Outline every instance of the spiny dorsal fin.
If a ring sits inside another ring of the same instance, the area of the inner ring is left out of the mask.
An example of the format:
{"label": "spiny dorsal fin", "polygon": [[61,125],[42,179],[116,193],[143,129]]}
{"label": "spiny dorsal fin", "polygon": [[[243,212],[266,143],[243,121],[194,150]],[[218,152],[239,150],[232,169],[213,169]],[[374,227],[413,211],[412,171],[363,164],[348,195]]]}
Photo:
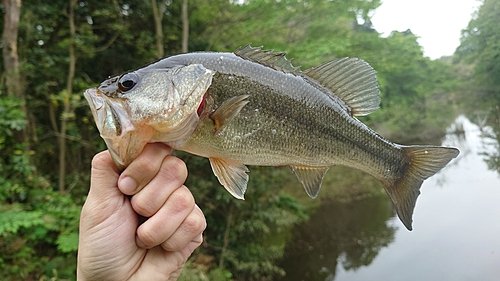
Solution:
{"label": "spiny dorsal fin", "polygon": [[252,61],[272,68],[285,73],[291,73],[297,75],[301,73],[300,67],[294,67],[292,64],[293,59],[286,59],[286,52],[275,52],[272,50],[262,50],[262,46],[258,47],[252,47],[249,43],[245,46],[240,47],[234,51],[234,54],[244,59]]}
{"label": "spiny dorsal fin", "polygon": [[367,63],[361,59],[353,58],[340,58],[303,71],[302,73],[318,82],[323,86],[329,89],[342,100],[343,100],[350,109],[352,115],[357,116],[367,115],[379,108],[380,101],[378,84],[374,69]]}

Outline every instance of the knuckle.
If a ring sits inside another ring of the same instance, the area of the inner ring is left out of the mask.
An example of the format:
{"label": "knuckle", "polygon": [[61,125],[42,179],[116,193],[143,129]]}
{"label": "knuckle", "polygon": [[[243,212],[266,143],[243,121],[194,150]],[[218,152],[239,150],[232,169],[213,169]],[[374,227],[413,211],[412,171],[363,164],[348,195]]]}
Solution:
{"label": "knuckle", "polygon": [[138,169],[140,172],[140,174],[147,175],[153,175],[157,173],[158,169],[158,167],[156,167],[155,162],[150,159],[146,158],[143,158],[138,164]]}
{"label": "knuckle", "polygon": [[172,178],[177,179],[183,182],[186,180],[187,176],[187,167],[183,160],[173,156],[168,156],[165,164],[165,168],[168,172],[168,173]]}
{"label": "knuckle", "polygon": [[182,249],[181,245],[175,241],[172,241],[168,240],[161,245],[164,250],[171,252],[177,251],[181,249]]}
{"label": "knuckle", "polygon": [[206,223],[204,218],[198,215],[193,215],[186,218],[183,224],[183,227],[187,233],[188,232],[195,234],[201,233],[206,227]]}
{"label": "knuckle", "polygon": [[186,232],[194,232],[198,230],[201,226],[201,224],[198,219],[192,216],[187,218],[186,218],[183,224],[183,228],[184,228]]}
{"label": "knuckle", "polygon": [[97,154],[92,158],[91,167],[95,169],[102,169],[102,167],[105,167],[109,165],[110,156],[109,156],[108,152],[101,152]]}
{"label": "knuckle", "polygon": [[172,212],[177,213],[182,212],[188,209],[192,209],[194,205],[194,198],[187,188],[183,186],[183,187],[179,188],[172,193],[169,200],[171,200],[172,206]]}
{"label": "knuckle", "polygon": [[153,204],[144,198],[144,196],[139,196],[135,195],[137,196],[133,196],[131,201],[132,207],[135,211],[137,213],[143,216],[148,217],[149,217],[155,214],[157,210],[154,209]]}
{"label": "knuckle", "polygon": [[154,230],[145,226],[144,227],[140,227],[137,231],[137,236],[140,241],[146,246],[148,247],[152,247],[157,245],[157,235]]}

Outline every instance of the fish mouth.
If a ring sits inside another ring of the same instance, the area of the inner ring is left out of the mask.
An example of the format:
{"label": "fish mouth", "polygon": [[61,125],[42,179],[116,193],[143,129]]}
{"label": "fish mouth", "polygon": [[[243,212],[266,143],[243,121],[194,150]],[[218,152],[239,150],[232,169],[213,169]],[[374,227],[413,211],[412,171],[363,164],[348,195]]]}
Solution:
{"label": "fish mouth", "polygon": [[125,131],[132,129],[133,125],[128,111],[122,99],[111,99],[106,96],[97,88],[92,88],[85,91],[84,95],[89,104],[95,121],[102,136],[107,138],[119,136]]}
{"label": "fish mouth", "polygon": [[99,118],[98,117],[98,112],[100,112],[104,104],[104,100],[101,95],[100,97],[97,93],[97,89],[95,88],[90,88],[92,89],[88,89],[84,92],[84,96],[89,104],[91,110],[95,121],[97,122]]}
{"label": "fish mouth", "polygon": [[106,144],[115,163],[120,170],[122,170],[132,161],[128,159],[130,137],[131,133],[136,130],[131,119],[127,108],[123,100],[119,99],[113,99],[106,97],[98,88],[92,88],[85,91],[84,95],[88,102],[92,112],[97,128]]}

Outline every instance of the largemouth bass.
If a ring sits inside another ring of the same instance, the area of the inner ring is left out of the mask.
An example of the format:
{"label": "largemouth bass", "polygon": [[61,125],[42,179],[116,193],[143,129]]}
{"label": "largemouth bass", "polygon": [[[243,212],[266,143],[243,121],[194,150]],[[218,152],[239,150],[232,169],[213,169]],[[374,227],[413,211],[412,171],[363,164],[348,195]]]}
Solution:
{"label": "largemouth bass", "polygon": [[247,45],[238,49],[233,53],[193,53],[177,55],[160,60],[145,67],[105,80],[99,87],[86,90],[84,94],[89,103],[98,128],[117,166],[123,169],[133,161],[148,142],[163,142],[176,149],[208,158],[214,173],[222,185],[236,198],[243,199],[249,177],[247,165],[290,166],[310,197],[315,198],[319,192],[324,175],[331,166],[341,165],[362,170],[380,181],[393,203],[400,219],[408,229],[412,230],[412,216],[422,182],[439,171],[460,152],[455,148],[428,146],[406,146],[395,144],[383,138],[354,117],[370,114],[378,108],[380,101],[378,84],[374,69],[362,60],[354,58],[337,59],[303,71],[293,66],[283,53],[264,50]]}

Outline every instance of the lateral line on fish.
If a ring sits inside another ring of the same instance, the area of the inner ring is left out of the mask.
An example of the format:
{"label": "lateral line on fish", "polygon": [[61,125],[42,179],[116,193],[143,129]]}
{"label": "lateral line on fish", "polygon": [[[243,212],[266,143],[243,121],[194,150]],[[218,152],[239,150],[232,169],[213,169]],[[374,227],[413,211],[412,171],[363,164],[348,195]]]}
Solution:
{"label": "lateral line on fish", "polygon": [[[117,166],[123,170],[137,157],[148,142],[162,142],[178,150],[209,158],[214,173],[225,188],[236,198],[243,199],[248,180],[246,165],[290,166],[310,197],[317,197],[323,177],[330,166],[341,165],[364,171],[380,181],[392,201],[403,224],[411,231],[413,210],[423,181],[436,173],[460,153],[457,148],[426,146],[402,146],[386,140],[353,116],[369,114],[378,108],[380,100],[375,71],[364,61],[352,58],[336,59],[304,71],[292,65],[283,52],[263,51],[261,47],[253,48],[248,44],[232,53],[199,53],[183,54],[163,59],[133,72],[132,76],[122,76],[127,84],[119,86],[119,76],[106,80],[98,87],[86,90],[84,94],[89,103],[98,128]],[[120,88],[120,95],[115,95]]]}

